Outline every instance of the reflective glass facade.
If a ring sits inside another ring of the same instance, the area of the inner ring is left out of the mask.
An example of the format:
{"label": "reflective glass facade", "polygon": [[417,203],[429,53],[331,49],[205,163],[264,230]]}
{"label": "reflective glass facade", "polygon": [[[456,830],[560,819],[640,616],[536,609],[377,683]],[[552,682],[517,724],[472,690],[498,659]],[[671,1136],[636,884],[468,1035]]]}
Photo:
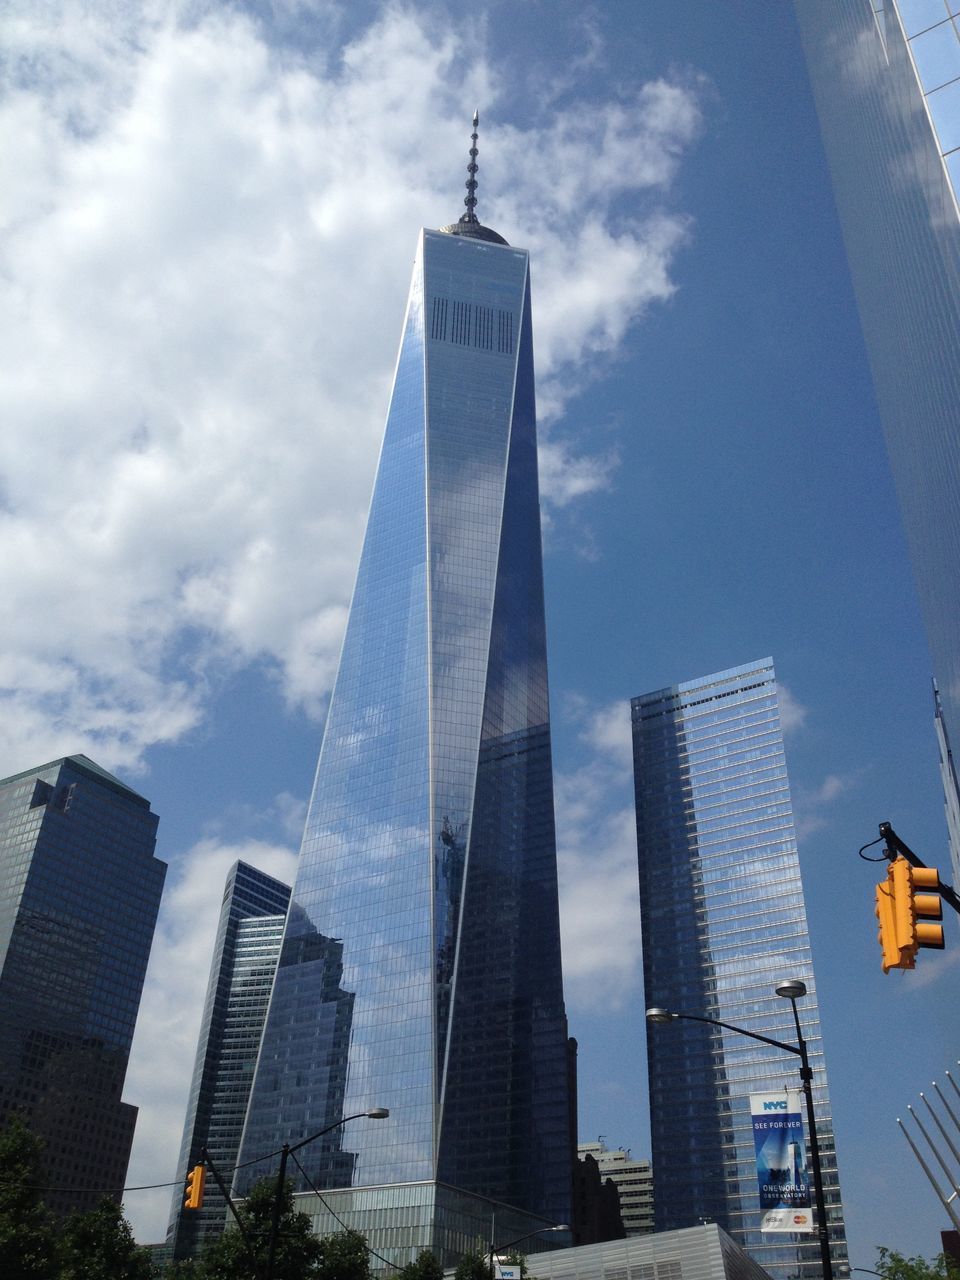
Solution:
{"label": "reflective glass facade", "polygon": [[424,231],[419,245],[371,511],[305,830],[293,900],[241,1151],[242,1161],[377,1105],[391,1108],[389,1121],[356,1120],[302,1151],[308,1176],[322,1188],[437,1182],[561,1222],[569,1215],[570,1154],[544,624],[528,259],[526,252],[466,234]]}
{"label": "reflective glass facade", "polygon": [[941,779],[944,793],[945,815],[949,837],[952,865],[952,883],[956,885],[960,884],[960,781],[958,781],[957,770],[944,717],[938,688],[934,682],[935,723],[937,734],[940,761]]}
{"label": "reflective glass facade", "polygon": [[[846,1261],[844,1228],[819,1020],[773,666],[767,659],[635,698],[632,707],[645,991],[647,1005],[724,1021],[789,1044],[797,1042],[790,1002],[774,994],[778,981],[800,977],[809,993],[797,1003],[809,1050],[831,1244],[835,1262]],[[776,1280],[820,1276],[819,1246],[815,1236],[761,1233],[749,1094],[799,1086],[798,1057],[730,1032],[688,1020],[647,1028],[656,1229],[661,1232],[712,1220],[721,1226]]]}
{"label": "reflective glass facade", "polygon": [[371,1251],[370,1264],[375,1274],[391,1273],[382,1258],[415,1257],[423,1248],[430,1248],[447,1264],[469,1253],[488,1253],[492,1241],[507,1242],[528,1236],[523,1249],[540,1257],[551,1250],[564,1247],[569,1233],[531,1234],[551,1224],[534,1215],[525,1214],[509,1206],[435,1182],[424,1182],[325,1191],[322,1198],[314,1194],[297,1194],[296,1207],[310,1216],[314,1233],[321,1237],[341,1231],[344,1223],[364,1236]]}
{"label": "reflective glass facade", "polygon": [[[943,719],[954,736],[960,731],[960,213],[960,0],[797,0],[796,9],[843,229],[886,440],[942,702]],[[954,861],[960,866],[960,851],[954,846]],[[947,806],[958,806],[955,793]]]}
{"label": "reflective glass facade", "polygon": [[[238,1153],[269,998],[276,972],[290,894],[289,887],[243,862],[236,862],[227,876],[177,1170],[185,1178],[188,1169],[201,1162],[201,1152],[205,1149],[215,1166],[228,1181]],[[202,1210],[183,1212],[183,1190],[178,1185],[173,1196],[167,1239],[175,1258],[197,1257],[206,1239],[220,1234],[226,1225],[227,1205],[213,1177],[208,1177]]]}
{"label": "reflective glass facade", "polygon": [[46,1201],[57,1213],[93,1209],[105,1188],[123,1188],[137,1112],[121,1095],[166,869],[154,855],[157,821],[147,801],[82,755],[62,759],[0,781],[0,1115],[17,1110],[45,1141],[44,1166],[48,1185],[64,1189],[46,1194]]}

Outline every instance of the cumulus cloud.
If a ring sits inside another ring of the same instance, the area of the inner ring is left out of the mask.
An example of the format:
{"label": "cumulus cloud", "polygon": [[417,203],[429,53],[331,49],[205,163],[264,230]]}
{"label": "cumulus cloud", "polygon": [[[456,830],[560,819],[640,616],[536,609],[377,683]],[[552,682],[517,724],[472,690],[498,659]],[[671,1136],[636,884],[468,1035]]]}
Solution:
{"label": "cumulus cloud", "polygon": [[778,681],[778,696],[780,719],[782,732],[787,735],[800,729],[804,726],[808,712],[806,706],[800,703],[783,683]]}
{"label": "cumulus cloud", "polygon": [[[239,859],[290,885],[295,871],[296,855],[292,850],[255,840],[232,845],[209,839],[197,843],[169,872],[158,929],[155,936],[124,1091],[124,1099],[140,1108],[133,1151],[127,1178],[128,1186],[156,1184],[158,1172],[175,1176],[200,1023],[227,871]],[[163,1239],[172,1199],[172,1188],[129,1193],[125,1203],[126,1214],[138,1238],[144,1242]]]}
{"label": "cumulus cloud", "polygon": [[[0,124],[9,144],[0,163],[0,270],[3,276],[0,472],[0,593],[0,772],[78,748],[113,768],[135,769],[146,746],[175,739],[201,720],[210,683],[243,663],[266,662],[291,702],[321,709],[332,680],[376,461],[417,227],[456,217],[467,100],[485,102],[483,217],[533,253],[541,407],[552,426],[545,450],[545,495],[559,506],[608,485],[616,454],[583,457],[562,434],[562,408],[649,307],[672,296],[671,266],[689,228],[662,198],[699,126],[697,86],[658,78],[619,100],[574,102],[565,113],[520,129],[496,123],[500,85],[478,49],[432,9],[392,7],[339,48],[333,38],[350,13],[340,4],[276,9],[271,27],[235,6],[142,1],[117,7],[63,1],[11,6],[6,17]],[[325,32],[313,45],[279,38],[281,27],[309,20]]]}
{"label": "cumulus cloud", "polygon": [[847,774],[829,774],[818,785],[811,787],[793,787],[793,799],[797,837],[801,840],[826,826],[829,822],[834,802],[854,788],[860,780],[862,772],[857,771]]}

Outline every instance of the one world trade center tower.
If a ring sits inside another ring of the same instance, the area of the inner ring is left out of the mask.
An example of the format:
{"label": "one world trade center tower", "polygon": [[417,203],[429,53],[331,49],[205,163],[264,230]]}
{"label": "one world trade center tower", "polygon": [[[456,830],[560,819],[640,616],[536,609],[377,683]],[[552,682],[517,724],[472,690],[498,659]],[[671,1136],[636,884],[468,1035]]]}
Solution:
{"label": "one world trade center tower", "polygon": [[[312,1189],[377,1251],[400,1263],[431,1247],[448,1266],[463,1254],[569,1218],[571,1159],[566,1026],[562,990],[544,617],[528,254],[480,223],[476,215],[476,116],[464,214],[455,224],[420,236],[374,493],[239,1158],[241,1164],[376,1107],[389,1107],[389,1119],[354,1119],[301,1148],[287,1170],[319,1230],[338,1230]],[[238,1192],[273,1168],[266,1160],[237,1177]]]}

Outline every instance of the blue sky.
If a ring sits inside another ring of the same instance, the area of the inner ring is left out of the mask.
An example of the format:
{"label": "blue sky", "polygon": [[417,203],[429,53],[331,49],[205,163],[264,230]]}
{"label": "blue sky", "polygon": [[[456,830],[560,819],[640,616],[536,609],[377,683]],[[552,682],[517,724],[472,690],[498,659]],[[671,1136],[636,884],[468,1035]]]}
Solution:
{"label": "blue sky", "polygon": [[[479,3],[475,6],[278,0],[274,4],[130,3],[107,19],[100,4],[8,5],[1,110],[10,145],[0,177],[5,312],[0,459],[0,587],[8,604],[0,624],[0,773],[82,749],[151,798],[170,875],[125,1096],[141,1108],[131,1182],[172,1178],[223,876],[238,855],[290,876],[366,514],[418,228],[459,216],[472,108],[481,107],[480,217],[531,252],[543,449],[546,572],[568,1009],[580,1047],[580,1134],[647,1154],[644,1034],[625,702],[633,695],[771,654],[788,695],[788,749],[853,1265],[872,1267],[875,1244],[932,1255],[946,1219],[894,1122],[956,1058],[957,930],[911,974],[881,975],[872,906],[876,871],[855,856],[886,818],[927,861],[947,868],[926,648],[879,429],[838,226],[790,5],[738,0]],[[140,1239],[161,1238],[169,1199],[143,1192],[126,1203]]]}

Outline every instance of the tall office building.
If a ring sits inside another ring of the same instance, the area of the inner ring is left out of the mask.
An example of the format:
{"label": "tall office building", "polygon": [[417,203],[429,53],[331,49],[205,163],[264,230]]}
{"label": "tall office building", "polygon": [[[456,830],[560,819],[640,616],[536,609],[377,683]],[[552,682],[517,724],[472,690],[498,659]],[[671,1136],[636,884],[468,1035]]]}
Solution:
{"label": "tall office building", "polygon": [[457,224],[421,232],[375,489],[336,684],[332,695],[282,951],[241,1149],[242,1162],[372,1107],[389,1107],[389,1120],[355,1120],[300,1150],[296,1187],[351,1188],[324,1195],[381,1253],[400,1263],[431,1247],[447,1262],[547,1223],[568,1222],[572,1157],[567,1094],[567,1039],[562,990],[541,558],[528,254],[477,221],[475,131],[465,213]]}
{"label": "tall office building", "polygon": [[[270,994],[276,970],[290,895],[289,887],[239,860],[230,870],[225,887],[177,1170],[183,1173],[200,1162],[204,1150],[218,1171],[227,1177],[235,1166]],[[174,1192],[167,1240],[176,1259],[198,1256],[206,1240],[219,1235],[227,1224],[228,1207],[213,1177],[207,1181],[203,1209],[183,1212],[183,1187]]]}
{"label": "tall office building", "polygon": [[[632,709],[645,992],[648,1005],[723,1021],[787,1043],[797,1043],[790,1002],[775,995],[775,984],[787,978],[802,978],[810,992],[798,1005],[810,1056],[832,1255],[837,1263],[846,1259],[846,1244],[816,994],[772,661],[763,660],[635,698]],[[762,1233],[749,1094],[800,1086],[797,1057],[712,1025],[683,1020],[647,1030],[655,1224],[658,1232],[716,1221],[777,1280],[820,1277],[820,1253],[816,1235]]]}
{"label": "tall office building", "polygon": [[634,1160],[629,1151],[622,1148],[609,1149],[600,1138],[597,1142],[579,1143],[577,1149],[580,1160],[589,1155],[596,1162],[601,1178],[613,1182],[619,1194],[620,1213],[625,1235],[629,1237],[651,1233],[654,1229],[653,1202],[653,1174],[650,1160]]}
{"label": "tall office building", "polygon": [[47,1204],[58,1213],[92,1209],[106,1189],[118,1195],[124,1184],[137,1112],[121,1095],[166,869],[154,855],[157,820],[148,801],[82,755],[57,760],[0,781],[0,1117],[18,1111],[45,1143],[43,1161],[47,1185],[60,1190],[45,1193]]}
{"label": "tall office building", "polygon": [[[955,738],[960,731],[960,210],[960,0],[797,0],[796,10],[831,172],[889,455],[940,694],[942,718]],[[946,775],[947,807],[957,808],[956,779]],[[960,846],[953,840],[954,877],[960,883]],[[896,617],[897,600],[881,601],[886,617]]]}

